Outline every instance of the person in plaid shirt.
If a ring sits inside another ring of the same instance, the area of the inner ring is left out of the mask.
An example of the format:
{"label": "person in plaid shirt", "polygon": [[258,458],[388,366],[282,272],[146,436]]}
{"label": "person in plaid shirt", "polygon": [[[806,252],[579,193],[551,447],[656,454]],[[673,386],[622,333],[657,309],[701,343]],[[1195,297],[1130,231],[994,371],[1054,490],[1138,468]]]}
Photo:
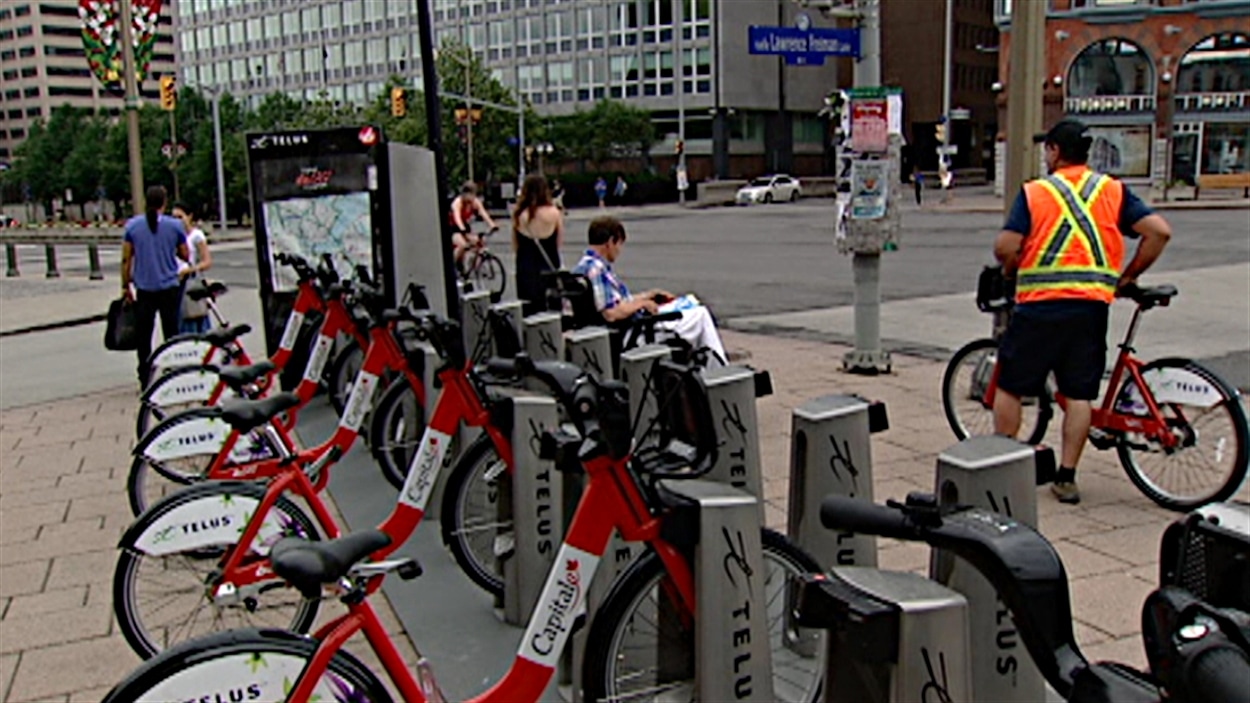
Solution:
{"label": "person in plaid shirt", "polygon": [[[620,255],[626,240],[624,225],[614,217],[602,216],[590,221],[588,232],[588,248],[572,271],[586,276],[592,287],[597,308],[609,323],[644,314],[655,314],[664,303],[674,300],[675,296],[663,290],[653,289],[638,295],[632,294],[627,285],[616,276],[612,265]],[[715,364],[724,364],[726,359],[724,347],[709,309],[701,304],[681,309],[682,319],[657,324],[657,328],[671,331],[689,343],[696,350],[708,349]]]}

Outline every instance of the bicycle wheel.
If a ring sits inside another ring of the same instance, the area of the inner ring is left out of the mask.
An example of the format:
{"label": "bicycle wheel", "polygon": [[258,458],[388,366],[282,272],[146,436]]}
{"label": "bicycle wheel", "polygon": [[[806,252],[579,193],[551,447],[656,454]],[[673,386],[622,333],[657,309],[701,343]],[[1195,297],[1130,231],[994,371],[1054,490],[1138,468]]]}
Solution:
{"label": "bicycle wheel", "polygon": [[[995,430],[993,408],[986,405],[983,399],[997,362],[997,341],[987,338],[968,343],[955,353],[946,368],[942,383],[942,402],[947,421],[958,440],[962,440],[972,436],[993,434]],[[1040,443],[1045,434],[1052,412],[1049,394],[1038,397],[1022,397],[1022,426],[1026,443],[1032,445]]]}
{"label": "bicycle wheel", "polygon": [[[673,621],[681,619],[663,615],[670,606],[663,582],[667,576],[659,556],[649,549],[616,582],[595,616],[587,641],[583,675],[585,701],[657,700],[674,701],[696,699],[693,655],[694,632]],[[765,585],[773,669],[773,700],[808,703],[818,698],[824,674],[826,650],[824,630],[797,628],[787,622],[787,590],[790,579],[800,574],[820,571],[812,559],[775,531],[761,529],[765,569]]]}
{"label": "bicycle wheel", "polygon": [[[1215,373],[1196,363],[1185,359],[1162,359],[1144,365],[1142,374],[1174,437],[1180,440],[1179,445],[1169,450],[1160,445],[1159,438],[1141,433],[1130,433],[1120,438],[1117,450],[1120,462],[1135,485],[1159,506],[1178,511],[1188,511],[1209,503],[1227,500],[1239,489],[1247,473],[1247,455],[1250,434],[1239,394]],[[1148,412],[1134,378],[1128,377],[1117,392],[1115,408],[1120,413],[1144,417]],[[1213,404],[1208,403],[1213,393],[1219,399]]]}
{"label": "bicycle wheel", "polygon": [[493,301],[499,301],[506,289],[507,281],[506,273],[502,261],[489,251],[483,251],[478,254],[477,260],[469,270],[469,277],[475,291],[488,291]]}
{"label": "bicycle wheel", "polygon": [[[369,432],[368,437],[370,449],[384,476],[397,490],[402,489],[410,465],[425,430],[425,409],[405,377],[399,376],[386,389],[374,407],[369,422]],[[449,452],[448,457],[455,455]]]}
{"label": "bicycle wheel", "polygon": [[[136,418],[136,439],[142,439],[147,432],[165,419],[188,409],[205,406],[209,397],[219,382],[217,366],[189,365],[172,369],[162,377],[154,379],[140,401],[140,406]],[[222,399],[234,397],[234,393],[226,388]],[[185,402],[178,401],[185,398]]]}
{"label": "bicycle wheel", "polygon": [[503,594],[504,582],[497,555],[509,549],[513,543],[513,522],[499,514],[499,499],[503,481],[507,480],[507,469],[489,436],[483,434],[471,444],[458,459],[445,484],[440,517],[443,540],[462,569],[471,580],[493,595]]}
{"label": "bicycle wheel", "polygon": [[[233,604],[216,604],[211,596],[214,578],[229,544],[157,556],[131,548],[121,550],[115,570],[113,584],[113,608],[120,630],[136,654],[146,659],[180,643],[212,633],[243,627],[279,628],[303,634],[310,629],[317,615],[319,601],[306,599],[280,579],[273,577]],[[286,535],[321,541],[322,536],[314,521],[292,501],[282,497],[274,505]],[[257,485],[256,498],[258,502],[264,490]]]}
{"label": "bicycle wheel", "polygon": [[127,482],[127,492],[132,514],[136,517],[141,516],[153,504],[183,487],[204,480],[217,454],[212,452],[163,461],[154,461],[142,455],[134,456]]}
{"label": "bicycle wheel", "polygon": [[335,355],[326,376],[329,400],[336,413],[341,416],[357,375],[363,363],[364,353],[355,339],[349,339]]}
{"label": "bicycle wheel", "polygon": [[[105,696],[104,703],[166,703],[170,701],[283,701],[292,684],[315,654],[317,641],[288,632],[247,628],[215,634],[185,643],[143,663]],[[339,650],[333,656],[316,688],[312,700],[364,703],[391,703],[392,698],[376,676],[355,657],[345,650]]]}

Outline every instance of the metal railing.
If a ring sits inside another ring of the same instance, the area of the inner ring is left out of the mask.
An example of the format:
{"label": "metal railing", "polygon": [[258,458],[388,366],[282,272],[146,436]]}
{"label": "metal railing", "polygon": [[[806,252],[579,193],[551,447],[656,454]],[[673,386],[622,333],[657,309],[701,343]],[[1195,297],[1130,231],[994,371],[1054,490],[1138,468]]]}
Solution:
{"label": "metal railing", "polygon": [[6,270],[5,276],[11,278],[20,276],[20,260],[17,246],[22,245],[43,245],[45,250],[46,278],[57,278],[61,276],[57,261],[57,246],[83,246],[87,248],[89,268],[88,279],[93,280],[103,280],[104,276],[101,268],[99,250],[100,246],[120,246],[122,239],[116,231],[109,229],[96,233],[79,233],[68,230],[58,230],[36,231],[16,229],[6,230],[0,231],[0,241],[4,242]]}

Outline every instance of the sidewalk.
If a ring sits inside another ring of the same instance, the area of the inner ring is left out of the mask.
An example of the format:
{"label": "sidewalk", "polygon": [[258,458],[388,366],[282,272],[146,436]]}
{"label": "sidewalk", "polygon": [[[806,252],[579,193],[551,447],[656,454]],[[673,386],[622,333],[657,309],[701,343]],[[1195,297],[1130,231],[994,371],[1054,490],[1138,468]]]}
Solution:
{"label": "sidewalk", "polygon": [[[124,494],[136,396],[130,387],[0,412],[0,634],[0,702],[95,701],[139,662],[116,630],[111,605],[117,539],[130,520]],[[879,502],[915,490],[931,491],[936,455],[954,443],[943,416],[938,393],[943,363],[896,355],[893,375],[874,377],[851,376],[840,370],[844,346],[726,331],[727,347],[750,352],[753,366],[771,371],[776,392],[758,402],[768,524],[783,530],[787,496],[791,408],[827,393],[855,393],[886,402],[891,428],[873,438],[874,496]],[[1155,508],[1130,485],[1112,455],[1090,451],[1081,466],[1082,505],[1060,506],[1043,490],[1038,497],[1041,528],[1056,543],[1071,579],[1077,636],[1089,657],[1145,665],[1139,634],[1140,605],[1156,580],[1160,533],[1177,516]],[[880,563],[883,568],[925,571],[928,548],[881,540]]]}

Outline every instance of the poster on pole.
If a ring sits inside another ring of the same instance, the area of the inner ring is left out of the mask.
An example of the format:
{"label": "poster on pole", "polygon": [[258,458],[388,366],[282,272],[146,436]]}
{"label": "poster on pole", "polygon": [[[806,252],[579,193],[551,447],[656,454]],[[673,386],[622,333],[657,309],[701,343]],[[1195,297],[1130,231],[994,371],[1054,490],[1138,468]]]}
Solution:
{"label": "poster on pole", "polygon": [[689,184],[687,171],[684,166],[679,165],[676,170],[676,179],[677,189],[680,191],[685,191],[689,188]]}
{"label": "poster on pole", "polygon": [[853,99],[851,105],[851,146],[854,151],[861,153],[879,153],[887,151],[889,130],[888,119],[888,98]]}
{"label": "poster on pole", "polygon": [[886,213],[888,197],[890,161],[884,160],[857,160],[852,163],[851,219],[860,220],[873,220],[883,218]]}

